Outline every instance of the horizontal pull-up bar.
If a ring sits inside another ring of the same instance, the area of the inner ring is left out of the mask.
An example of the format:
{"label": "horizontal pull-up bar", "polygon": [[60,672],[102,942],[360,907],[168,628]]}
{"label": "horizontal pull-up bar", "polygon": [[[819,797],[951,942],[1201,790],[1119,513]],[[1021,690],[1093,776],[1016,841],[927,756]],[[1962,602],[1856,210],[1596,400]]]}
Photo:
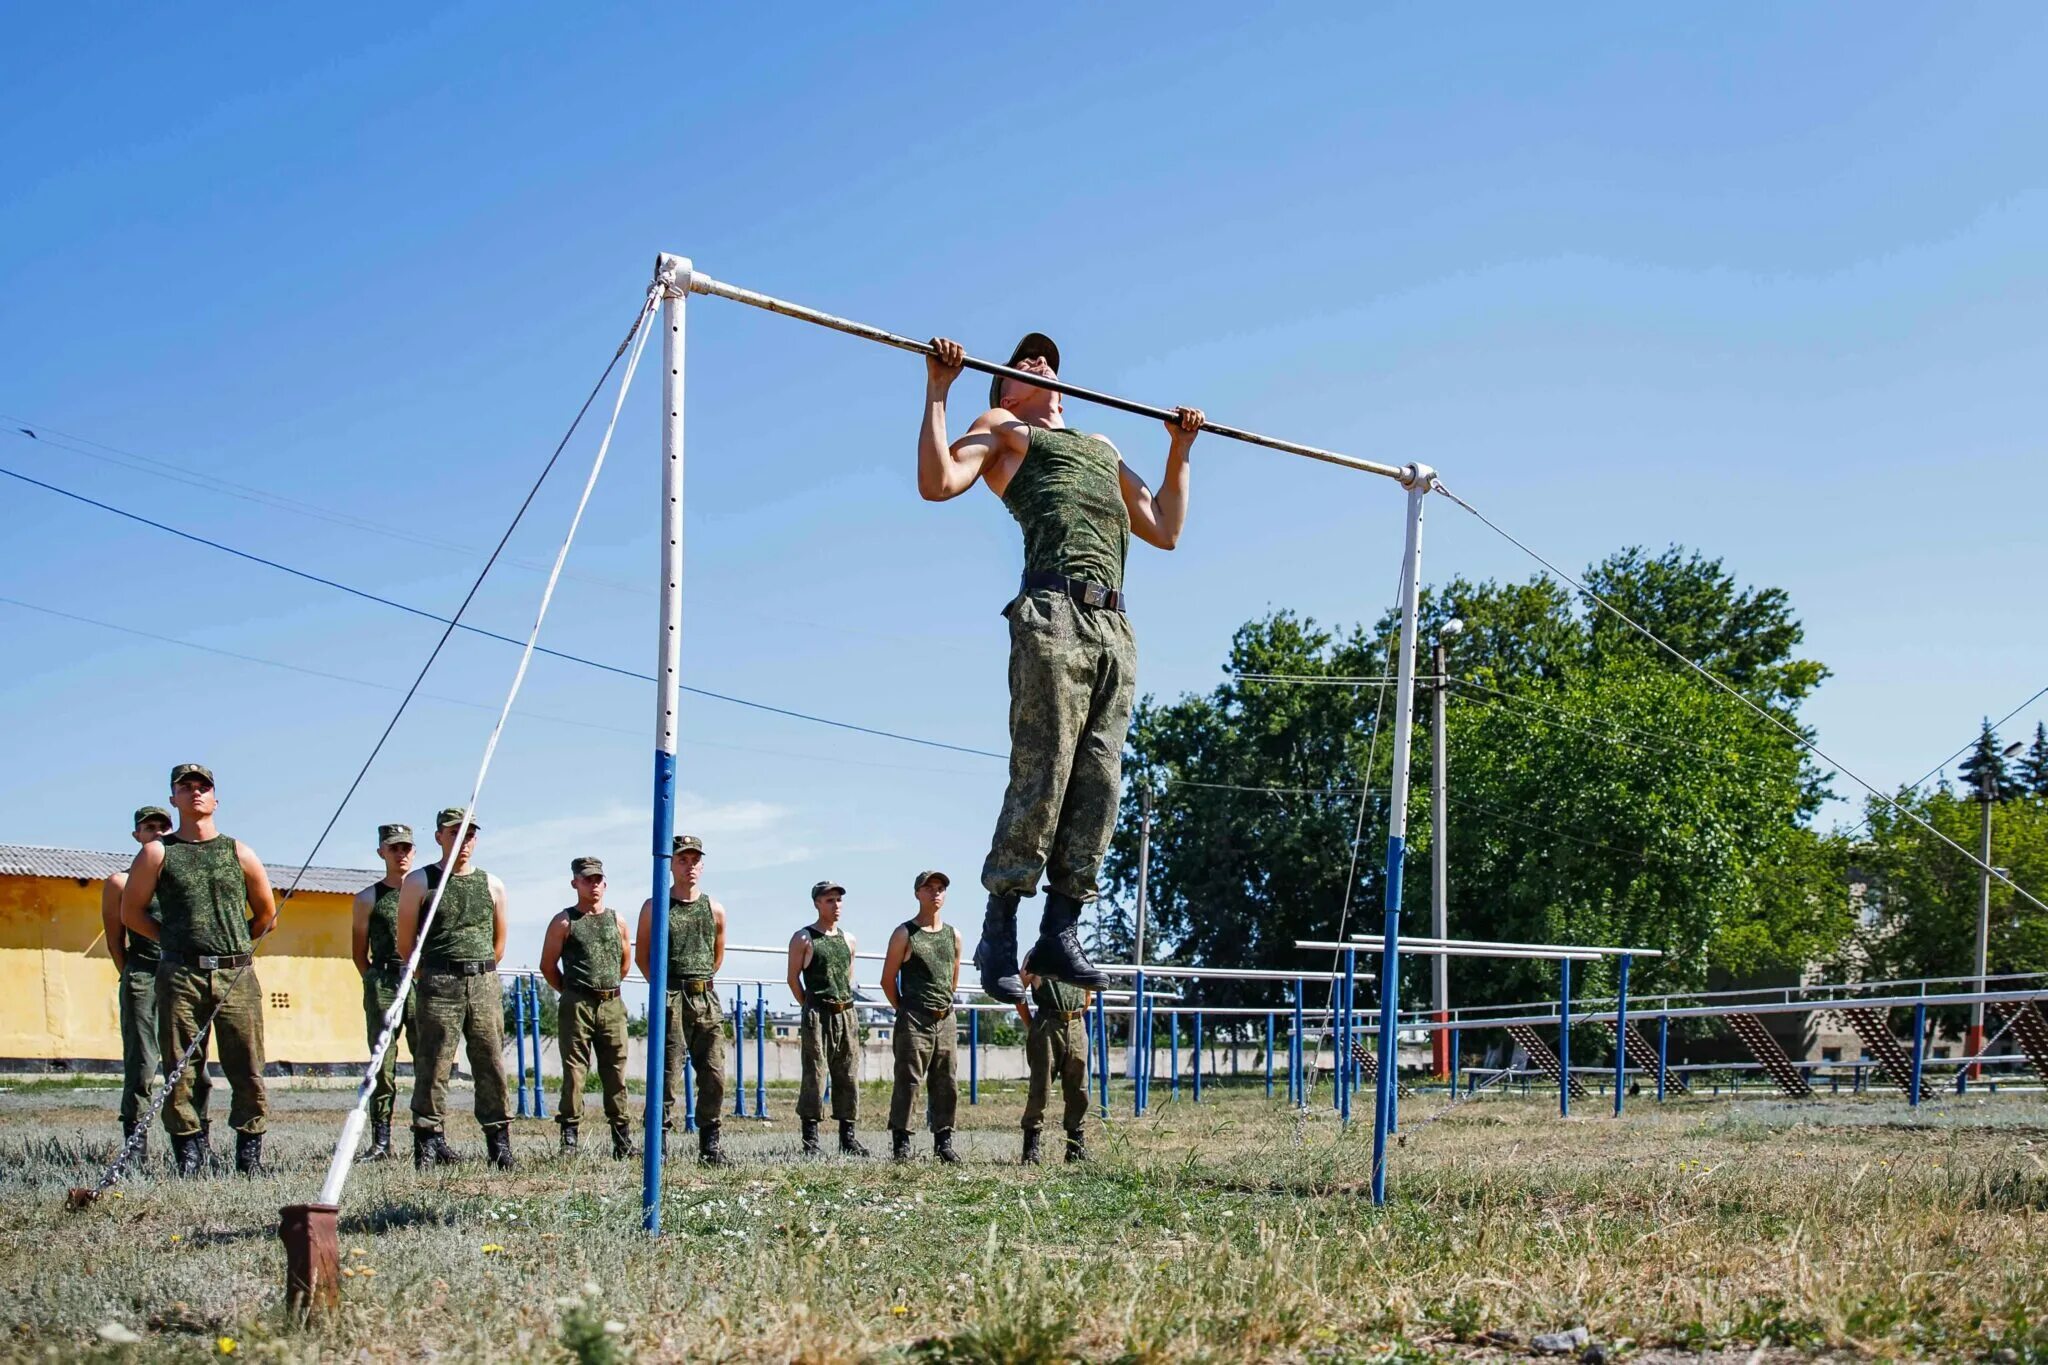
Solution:
{"label": "horizontal pull-up bar", "polygon": [[[1630,1020],[1726,1017],[1732,1015],[1799,1014],[1853,1008],[1881,1008],[1958,1006],[1979,1003],[2048,1003],[2048,991],[2014,991],[1967,992],[1922,996],[1917,995],[1842,1002],[1779,1002],[1748,1005],[1629,1009]],[[1548,1012],[1509,1017],[1439,1021],[1424,1019],[1401,1021],[1397,1028],[1403,1032],[1472,1031],[1521,1025],[1557,1025],[1558,1015],[1554,1008]],[[1618,1015],[1613,1009],[1581,1011],[1575,1008],[1570,1016],[1573,1024],[1614,1023]]]}
{"label": "horizontal pull-up bar", "polygon": [[[664,253],[657,261],[656,276],[666,289],[720,297],[902,350],[928,356],[932,354],[931,344],[733,285],[697,273],[681,258]],[[1203,431],[1237,441],[1389,478],[1409,486],[1433,483],[1434,473],[1422,465],[1395,466],[1205,421]],[[1140,416],[1168,422],[1177,421],[1177,411],[1074,385],[1058,379],[967,356],[963,367],[994,376],[1013,379],[1079,399]]]}
{"label": "horizontal pull-up bar", "polygon": [[[1574,945],[1535,944],[1501,941],[1401,936],[1398,941],[1403,952],[1419,951],[1434,947],[1463,947],[1493,949],[1528,949],[1589,954],[1601,956],[1663,957],[1662,950],[1639,948],[1617,948]],[[1354,934],[1350,938],[1363,943],[1377,944],[1382,940],[1376,935]]]}
{"label": "horizontal pull-up bar", "polygon": [[[1133,977],[1142,971],[1144,975],[1170,978],[1301,982],[1330,980],[1343,974],[1324,971],[1294,971],[1247,968],[1204,968],[1161,965],[1097,964],[1098,969],[1107,975]],[[1358,973],[1357,980],[1372,980],[1368,974]]]}
{"label": "horizontal pull-up bar", "polygon": [[[1398,950],[1411,956],[1430,957],[1474,957],[1498,959],[1525,959],[1599,961],[1603,955],[1596,950],[1513,945],[1502,947],[1438,944],[1411,945],[1411,941],[1403,939]],[[1369,941],[1332,941],[1296,940],[1294,946],[1301,950],[1371,953],[1383,953],[1383,945]]]}

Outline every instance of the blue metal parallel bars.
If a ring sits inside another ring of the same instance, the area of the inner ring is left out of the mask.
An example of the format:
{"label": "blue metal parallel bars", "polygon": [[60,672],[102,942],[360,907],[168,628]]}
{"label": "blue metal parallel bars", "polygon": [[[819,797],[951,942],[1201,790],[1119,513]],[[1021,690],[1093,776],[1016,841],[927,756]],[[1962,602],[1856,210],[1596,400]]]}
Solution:
{"label": "blue metal parallel bars", "polygon": [[1193,1102],[1198,1103],[1202,1102],[1203,1086],[1203,1053],[1204,1027],[1203,1012],[1198,1008],[1193,1016],[1191,1061],[1192,1093]]}
{"label": "blue metal parallel bars", "polygon": [[1571,960],[1567,958],[1560,961],[1561,975],[1559,1017],[1560,1025],[1560,1039],[1558,1051],[1560,1070],[1560,1113],[1562,1117],[1570,1117],[1570,1028]]}
{"label": "blue metal parallel bars", "polygon": [[1265,1094],[1270,1100],[1274,1087],[1274,1066],[1275,1018],[1274,1013],[1269,1011],[1266,1017],[1266,1030],[1264,1068]]}
{"label": "blue metal parallel bars", "polygon": [[1656,1073],[1657,1099],[1659,1103],[1664,1102],[1666,1095],[1666,1080],[1668,1065],[1669,1015],[1659,1015],[1658,1048]]}
{"label": "blue metal parallel bars", "polygon": [[757,982],[755,1005],[755,1041],[756,1045],[755,1090],[755,1119],[764,1120],[768,1117],[765,1100],[765,1047],[767,1031],[765,1005],[765,987]]}
{"label": "blue metal parallel bars", "polygon": [[979,1021],[980,1011],[968,1011],[969,1097],[970,1105],[978,1105]]}
{"label": "blue metal parallel bars", "polygon": [[733,1117],[744,1118],[746,1089],[745,1076],[746,1051],[744,986],[736,986],[732,1016],[735,1054]]}
{"label": "blue metal parallel bars", "polygon": [[1920,1104],[1923,1089],[1922,1080],[1926,1032],[1927,1008],[1924,1003],[1915,1006],[1913,1018],[1914,1035],[1912,1040],[1909,1106],[1916,1107]]}
{"label": "blue metal parallel bars", "polygon": [[1109,1093],[1110,1047],[1105,999],[1099,990],[1094,997],[1095,1060],[1099,1098],[1099,1117],[1105,1120],[1109,1117]]}
{"label": "blue metal parallel bars", "polygon": [[1449,1037],[1447,1047],[1449,1094],[1455,1096],[1457,1091],[1460,1063],[1461,1032],[1455,1024],[1449,1030]]}
{"label": "blue metal parallel bars", "polygon": [[1170,1097],[1178,1100],[1180,1093],[1180,1059],[1179,1050],[1178,1009],[1169,1011],[1169,1031]]}
{"label": "blue metal parallel bars", "polygon": [[533,1061],[533,1109],[535,1118],[546,1119],[548,1115],[542,1079],[541,980],[537,975],[529,979],[532,1005],[530,1017],[532,1035],[531,1046]]}
{"label": "blue metal parallel bars", "polygon": [[1631,955],[1623,952],[1618,960],[1617,1017],[1615,1025],[1615,1072],[1614,1115],[1618,1118],[1622,1116],[1624,1107],[1625,1076],[1627,1062],[1628,994]]}
{"label": "blue metal parallel bars", "polygon": [[1305,982],[1298,976],[1294,985],[1293,1017],[1290,1035],[1290,1066],[1291,1102],[1298,1108],[1305,1108],[1307,1103],[1307,1089],[1303,1073],[1305,1050],[1303,1044]]}
{"label": "blue metal parallel bars", "polygon": [[516,1116],[522,1119],[529,1116],[526,1076],[527,1071],[526,1052],[526,996],[524,988],[525,980],[524,976],[513,976],[513,990],[516,1073],[515,1089],[516,1095]]}
{"label": "blue metal parallel bars", "polygon": [[1142,1116],[1144,1109],[1144,1074],[1146,1067],[1143,1045],[1145,1035],[1146,997],[1145,976],[1141,956],[1135,972],[1133,1006],[1129,1035],[1131,1061],[1130,1068],[1133,1085],[1132,1105],[1134,1117]]}

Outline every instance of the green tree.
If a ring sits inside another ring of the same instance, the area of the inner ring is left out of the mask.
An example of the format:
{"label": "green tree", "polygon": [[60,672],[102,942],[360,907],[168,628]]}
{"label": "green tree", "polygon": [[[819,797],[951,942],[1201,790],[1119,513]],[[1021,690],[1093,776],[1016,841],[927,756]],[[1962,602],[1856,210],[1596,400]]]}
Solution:
{"label": "green tree", "polygon": [[1987,717],[1983,721],[1979,739],[1957,769],[1964,794],[1973,799],[1979,798],[1984,790],[1992,792],[1995,800],[2003,801],[2015,799],[2026,792],[2026,786],[2010,771],[1998,737]]}
{"label": "green tree", "polygon": [[2037,723],[2036,732],[2031,744],[2019,760],[2019,777],[2025,783],[2028,793],[2037,797],[2048,798],[2048,724]]}
{"label": "green tree", "polygon": [[[1967,975],[1972,971],[1982,875],[1971,857],[1952,848],[1895,809],[1873,798],[1868,805],[1869,835],[1853,855],[1868,923],[1859,945],[1875,979]],[[2048,884],[2048,801],[2027,797],[1991,804],[1993,861],[2015,882],[2039,896]],[[2048,914],[1994,878],[1992,885],[1988,962],[1992,973],[2048,971]],[[1976,851],[1985,807],[1968,792],[1920,794],[1906,790],[1896,800],[1962,848]]]}

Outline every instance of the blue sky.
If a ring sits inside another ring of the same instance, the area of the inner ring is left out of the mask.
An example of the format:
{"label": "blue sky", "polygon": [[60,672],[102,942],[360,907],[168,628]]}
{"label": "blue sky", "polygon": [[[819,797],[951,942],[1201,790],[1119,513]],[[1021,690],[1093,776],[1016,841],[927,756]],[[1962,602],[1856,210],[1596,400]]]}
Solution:
{"label": "blue sky", "polygon": [[[450,610],[629,322],[657,250],[685,252],[710,274],[918,335],[946,330],[985,354],[1038,327],[1061,340],[1069,378],[1376,458],[1429,460],[1459,492],[1568,568],[1627,543],[1688,543],[1791,595],[1832,678],[1806,712],[1831,753],[1881,784],[1912,779],[2048,679],[2038,630],[2048,219],[2048,15],[2013,6],[1440,12],[1401,7],[754,8],[730,14],[477,4],[235,13],[15,11],[0,26],[13,59],[0,106],[0,464],[427,610]],[[1017,562],[1014,529],[992,497],[926,507],[912,485],[921,362],[712,299],[691,304],[685,680],[703,687],[976,748],[1003,749],[1003,603]],[[354,681],[252,663],[0,603],[9,763],[0,840],[113,848],[174,761],[201,758],[222,775],[223,823],[276,863],[301,859],[436,633],[424,623],[1,479],[0,597]],[[848,884],[850,924],[878,947],[924,865],[954,872],[967,922],[1003,764],[688,700],[681,780],[738,942],[784,942],[820,874]],[[1189,532],[1173,556],[1137,549],[1129,578],[1149,691],[1210,687],[1231,628],[1273,605],[1350,623],[1392,600],[1401,500],[1381,482],[1210,439],[1199,442]],[[484,858],[513,888],[513,960],[530,960],[575,853],[603,853],[620,902],[644,896],[650,686],[541,659],[486,790]],[[653,388],[635,392],[544,642],[638,671],[653,664],[656,454]],[[380,819],[420,822],[465,792],[516,651],[467,638],[453,644],[321,859],[363,863]],[[479,625],[522,635],[595,442],[587,424],[472,612]],[[1445,503],[1432,505],[1425,576],[1525,576],[1535,566]],[[1145,421],[1085,412],[1151,475],[1165,440]]]}

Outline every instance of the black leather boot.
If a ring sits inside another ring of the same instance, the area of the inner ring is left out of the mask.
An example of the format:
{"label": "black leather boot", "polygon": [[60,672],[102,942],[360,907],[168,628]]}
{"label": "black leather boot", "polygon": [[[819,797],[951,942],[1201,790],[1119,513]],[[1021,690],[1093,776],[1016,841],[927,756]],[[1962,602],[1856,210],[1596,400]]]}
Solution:
{"label": "black leather boot", "polygon": [[813,1119],[800,1119],[802,1150],[803,1156],[814,1157],[822,1155],[822,1149],[819,1142],[819,1120]]}
{"label": "black leather boot", "polygon": [[904,1164],[912,1159],[910,1134],[907,1130],[891,1129],[891,1160]]}
{"label": "black leather boot", "polygon": [[633,1143],[630,1128],[624,1125],[616,1125],[611,1128],[612,1146],[612,1155],[615,1160],[626,1160],[639,1154]]}
{"label": "black leather boot", "polygon": [[1022,1164],[1041,1164],[1041,1130],[1037,1128],[1028,1128],[1023,1130],[1022,1154],[1020,1159]]}
{"label": "black leather boot", "polygon": [[1078,1128],[1066,1130],[1065,1159],[1068,1163],[1081,1163],[1089,1160],[1086,1149],[1084,1137],[1084,1130]]}
{"label": "black leather boot", "polygon": [[435,1135],[429,1131],[414,1127],[412,1131],[413,1141],[413,1162],[416,1170],[427,1170],[436,1164],[433,1139]]}
{"label": "black leather boot", "polygon": [[390,1120],[372,1120],[372,1144],[357,1160],[364,1162],[374,1162],[386,1160],[391,1156],[390,1143]]}
{"label": "black leather boot", "polygon": [[502,1170],[513,1170],[516,1164],[511,1145],[509,1124],[498,1124],[486,1130],[486,1137],[488,1158],[493,1165]]}
{"label": "black leather boot", "polygon": [[864,1158],[870,1157],[872,1153],[857,1138],[855,1120],[842,1120],[838,1122],[839,1138],[839,1150],[842,1155]]}
{"label": "black leather boot", "polygon": [[980,939],[972,957],[979,971],[982,991],[994,1000],[1013,1005],[1024,1001],[1025,993],[1019,974],[1017,919],[1019,897],[1013,894],[991,894],[988,899]]}
{"label": "black leather boot", "polygon": [[699,1131],[699,1163],[706,1166],[723,1167],[731,1165],[733,1161],[722,1151],[721,1138],[721,1125],[718,1121],[701,1124]]}
{"label": "black leather boot", "polygon": [[1110,980],[1088,958],[1080,943],[1078,927],[1082,904],[1071,897],[1048,890],[1038,939],[1030,952],[1036,973],[1092,991],[1107,988]]}
{"label": "black leather boot", "polygon": [[202,1175],[208,1154],[204,1134],[193,1134],[186,1136],[172,1136],[171,1141],[177,1174],[181,1177],[192,1178]]}
{"label": "black leather boot", "polygon": [[559,1123],[560,1133],[560,1154],[565,1157],[575,1157],[579,1150],[579,1142],[578,1123],[564,1121]]}
{"label": "black leather boot", "polygon": [[237,1133],[235,1163],[237,1173],[246,1176],[258,1176],[268,1174],[262,1163],[263,1134],[258,1133]]}
{"label": "black leather boot", "polygon": [[949,1165],[961,1164],[962,1159],[955,1151],[952,1144],[953,1129],[938,1129],[934,1135],[934,1154],[941,1163]]}

